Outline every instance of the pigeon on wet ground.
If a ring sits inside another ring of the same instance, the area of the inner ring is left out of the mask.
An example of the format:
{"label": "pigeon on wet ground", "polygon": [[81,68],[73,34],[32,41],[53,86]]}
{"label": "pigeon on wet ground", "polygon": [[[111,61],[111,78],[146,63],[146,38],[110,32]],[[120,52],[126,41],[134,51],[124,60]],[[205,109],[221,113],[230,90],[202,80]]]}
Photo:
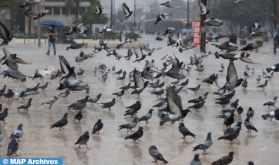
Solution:
{"label": "pigeon on wet ground", "polygon": [[67,120],[68,113],[65,113],[62,119],[61,119],[55,123],[51,125],[50,129],[58,127],[60,131],[61,130],[62,130],[64,126],[68,124],[68,118]]}
{"label": "pigeon on wet ground", "polygon": [[195,154],[193,159],[190,164],[191,165],[202,165],[202,163],[199,158],[199,154]]}
{"label": "pigeon on wet ground", "polygon": [[82,110],[80,110],[75,114],[74,119],[73,121],[78,120],[80,124],[80,121],[83,117]]}
{"label": "pigeon on wet ground", "polygon": [[196,145],[193,149],[193,151],[202,150],[203,150],[203,153],[207,153],[207,149],[211,147],[213,143],[211,136],[211,132],[210,131],[207,135],[207,136],[206,140],[202,143],[198,145]]}
{"label": "pigeon on wet ground", "polygon": [[166,164],[169,162],[166,160],[165,159],[158,149],[155,145],[151,145],[149,148],[149,152],[150,156],[152,156],[156,164],[158,160],[161,161],[162,161]]}
{"label": "pigeon on wet ground", "polygon": [[138,122],[143,121],[145,121],[147,124],[148,122],[151,118],[152,116],[152,112],[155,110],[151,109],[149,111],[141,117],[139,118]]}
{"label": "pigeon on wet ground", "polygon": [[248,133],[251,133],[252,130],[256,132],[258,132],[258,131],[254,125],[254,124],[250,122],[250,117],[247,117],[244,122],[244,124],[248,131]]}
{"label": "pigeon on wet ground", "polygon": [[217,160],[212,163],[212,165],[226,165],[230,164],[233,160],[233,158],[234,152],[229,152],[229,154],[225,156],[224,156]]}
{"label": "pigeon on wet ground", "polygon": [[132,129],[136,127],[138,123],[138,118],[134,118],[132,122],[125,124],[120,125],[118,130],[127,129],[127,131],[132,131]]}
{"label": "pigeon on wet ground", "polygon": [[103,103],[101,103],[101,107],[104,108],[108,108],[110,111],[112,106],[113,107],[115,104],[115,98],[113,98],[112,101]]}
{"label": "pigeon on wet ground", "polygon": [[8,115],[8,108],[4,108],[4,110],[0,112],[0,121],[4,121],[2,122],[5,123],[5,120]]}
{"label": "pigeon on wet ground", "polygon": [[18,110],[22,109],[26,111],[28,111],[29,107],[30,108],[32,100],[32,98],[28,98],[30,99],[27,101],[28,102],[22,105],[17,108]]}
{"label": "pigeon on wet ground", "polygon": [[142,137],[144,132],[143,131],[143,127],[139,127],[137,131],[125,137],[125,140],[130,139],[131,139],[135,142],[134,143]]}
{"label": "pigeon on wet ground", "polygon": [[102,129],[104,124],[103,123],[101,119],[98,119],[98,120],[94,125],[92,132],[92,134],[96,134],[95,133],[99,134],[101,129]]}
{"label": "pigeon on wet ground", "polygon": [[89,131],[85,131],[77,140],[75,143],[75,145],[79,145],[79,149],[81,145],[85,145],[86,147],[87,148],[88,148],[87,143],[89,139]]}
{"label": "pigeon on wet ground", "polygon": [[13,155],[16,155],[17,153],[18,147],[19,149],[19,144],[15,138],[12,138],[12,139],[9,143],[8,145],[7,156],[10,157]]}
{"label": "pigeon on wet ground", "polygon": [[194,139],[196,136],[196,135],[189,131],[189,129],[185,127],[184,123],[180,123],[179,127],[179,131],[183,136],[184,141],[187,135],[188,136],[192,136]]}
{"label": "pigeon on wet ground", "polygon": [[15,130],[11,133],[10,138],[13,139],[18,139],[18,142],[23,135],[23,124],[19,124]]}

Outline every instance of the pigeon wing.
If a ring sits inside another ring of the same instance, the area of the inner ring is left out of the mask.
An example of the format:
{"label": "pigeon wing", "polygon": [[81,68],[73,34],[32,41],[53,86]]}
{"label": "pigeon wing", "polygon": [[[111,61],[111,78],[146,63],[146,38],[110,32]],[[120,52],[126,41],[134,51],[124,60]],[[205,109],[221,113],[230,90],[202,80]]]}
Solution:
{"label": "pigeon wing", "polygon": [[142,89],[144,86],[144,81],[142,77],[139,72],[138,70],[137,72],[136,68],[133,72],[134,83],[135,83],[136,88],[138,88]]}

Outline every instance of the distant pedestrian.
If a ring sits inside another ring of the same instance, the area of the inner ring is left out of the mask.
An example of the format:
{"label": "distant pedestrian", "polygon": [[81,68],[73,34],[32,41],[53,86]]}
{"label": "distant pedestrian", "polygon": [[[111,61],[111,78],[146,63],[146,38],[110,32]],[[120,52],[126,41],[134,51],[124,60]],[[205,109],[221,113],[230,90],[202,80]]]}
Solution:
{"label": "distant pedestrian", "polygon": [[46,54],[49,55],[50,53],[51,45],[52,45],[54,53],[55,56],[56,54],[56,48],[55,41],[56,43],[55,34],[56,36],[54,27],[50,27],[48,30],[48,50]]}
{"label": "distant pedestrian", "polygon": [[276,50],[279,45],[279,35],[277,32],[274,38],[274,54],[276,54]]}
{"label": "distant pedestrian", "polygon": [[232,33],[229,39],[230,42],[234,44],[237,44],[237,35],[236,37],[235,33]]}

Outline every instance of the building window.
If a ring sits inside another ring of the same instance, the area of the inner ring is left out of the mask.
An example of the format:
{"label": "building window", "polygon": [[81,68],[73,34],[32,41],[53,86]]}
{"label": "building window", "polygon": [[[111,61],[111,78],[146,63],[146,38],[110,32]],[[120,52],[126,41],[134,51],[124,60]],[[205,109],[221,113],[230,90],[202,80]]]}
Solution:
{"label": "building window", "polygon": [[67,9],[64,7],[62,9],[62,15],[68,15]]}
{"label": "building window", "polygon": [[53,11],[54,15],[60,15],[60,7],[53,7]]}
{"label": "building window", "polygon": [[75,7],[71,9],[71,15],[75,15],[77,10],[77,8]]}

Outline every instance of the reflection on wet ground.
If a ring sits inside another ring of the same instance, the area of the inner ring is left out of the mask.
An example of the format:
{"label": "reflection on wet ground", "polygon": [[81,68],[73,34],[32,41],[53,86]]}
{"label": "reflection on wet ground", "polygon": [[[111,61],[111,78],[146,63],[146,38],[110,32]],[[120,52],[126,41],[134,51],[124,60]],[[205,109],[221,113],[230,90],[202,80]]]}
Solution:
{"label": "reflection on wet ground", "polygon": [[[192,110],[184,121],[187,128],[196,134],[196,138],[187,137],[185,141],[181,138],[178,128],[179,123],[160,126],[156,107],[152,118],[147,126],[143,121],[139,125],[144,127],[144,135],[135,145],[132,141],[123,139],[129,134],[125,131],[118,131],[118,125],[132,121],[130,117],[124,118],[124,107],[132,104],[139,99],[143,105],[137,115],[139,117],[146,113],[157,101],[157,97],[149,93],[154,89],[148,88],[139,96],[131,95],[129,90],[121,99],[117,99],[116,104],[111,111],[101,108],[99,104],[88,104],[83,113],[84,117],[81,122],[73,121],[75,110],[69,111],[69,123],[62,132],[57,129],[49,129],[50,125],[61,118],[64,113],[68,112],[67,106],[76,100],[86,97],[85,92],[72,92],[68,98],[58,100],[50,111],[47,106],[41,106],[42,102],[50,100],[53,96],[61,92],[56,90],[59,80],[41,79],[33,80],[29,79],[23,83],[16,80],[0,78],[2,87],[6,83],[8,88],[19,91],[27,87],[31,87],[38,83],[50,82],[48,88],[33,97],[34,101],[28,113],[23,111],[17,111],[17,107],[28,100],[8,101],[1,97],[1,103],[10,109],[6,124],[0,123],[1,130],[5,137],[0,146],[1,156],[5,156],[10,133],[19,123],[23,123],[24,134],[21,140],[18,153],[22,157],[63,157],[65,164],[106,165],[118,164],[137,165],[150,164],[153,159],[149,156],[148,149],[150,145],[156,145],[170,164],[181,165],[189,164],[195,154],[192,150],[194,146],[203,141],[206,137],[207,132],[212,132],[213,144],[207,155],[199,154],[203,164],[209,164],[222,156],[227,155],[229,151],[235,151],[235,156],[232,165],[246,164],[251,159],[257,164],[276,165],[277,161],[279,136],[278,121],[265,121],[260,117],[263,113],[268,111],[267,107],[263,107],[263,103],[270,100],[279,93],[278,74],[276,72],[265,89],[255,88],[258,84],[256,79],[263,69],[278,62],[279,56],[272,55],[271,43],[267,43],[258,53],[253,53],[252,58],[258,64],[248,65],[255,70],[255,74],[250,73],[247,90],[243,90],[240,86],[237,90],[236,94],[232,101],[239,99],[239,105],[243,106],[244,112],[240,118],[236,119],[243,122],[247,109],[251,106],[255,111],[255,115],[252,121],[259,131],[249,135],[243,124],[239,138],[232,143],[225,141],[216,141],[223,133],[223,121],[215,117],[224,107],[215,104],[215,97],[212,93],[218,88],[214,85],[202,84],[201,89],[195,93],[184,88],[181,93],[183,107],[189,107],[188,101],[209,90],[209,95],[204,107],[198,110]],[[91,89],[89,95],[94,97],[99,93],[104,94],[99,102],[106,102],[112,99],[111,93],[119,91],[119,87],[127,84],[129,80],[118,81],[116,74],[110,73],[106,82],[102,81],[98,72],[94,77],[93,68],[103,63],[110,67],[115,66],[116,70],[124,69],[128,72],[135,68],[142,69],[144,62],[134,63],[122,59],[118,61],[111,57],[107,57],[105,52],[100,52],[97,56],[83,62],[80,66],[85,69],[85,74],[77,77],[85,83],[89,83]],[[16,53],[25,60],[33,63],[29,65],[20,65],[20,70],[27,75],[32,75],[36,69],[40,69],[50,66],[59,67],[58,56],[45,56],[45,47],[39,49],[32,45],[11,45],[9,50]],[[193,87],[199,84],[202,79],[213,73],[217,73],[222,62],[227,67],[228,61],[220,59],[217,61],[213,55],[204,59],[205,71],[200,73],[192,69],[190,73],[186,74],[190,81],[187,87]],[[180,54],[176,48],[164,47],[156,52],[147,60],[155,59],[156,66],[162,67],[161,58],[165,55],[174,52],[179,59],[188,64],[190,55],[197,54],[198,50],[190,50]],[[79,149],[74,143],[81,134],[87,130],[91,131],[94,124],[100,117],[105,125],[99,135],[90,136],[88,144],[89,149],[83,146]],[[79,65],[74,62],[75,57],[81,50],[65,51],[65,45],[58,45],[58,54],[63,54],[77,69]],[[167,45],[164,42],[155,41],[153,36],[145,36],[145,40],[150,43],[151,48]],[[239,76],[243,77],[246,64],[239,61],[235,62]],[[226,75],[225,71],[223,75],[219,73],[219,84],[224,84]],[[168,85],[175,79],[165,77],[161,79]],[[118,50],[121,55],[126,55],[127,50]],[[85,52],[91,52],[92,49],[84,49]]]}

